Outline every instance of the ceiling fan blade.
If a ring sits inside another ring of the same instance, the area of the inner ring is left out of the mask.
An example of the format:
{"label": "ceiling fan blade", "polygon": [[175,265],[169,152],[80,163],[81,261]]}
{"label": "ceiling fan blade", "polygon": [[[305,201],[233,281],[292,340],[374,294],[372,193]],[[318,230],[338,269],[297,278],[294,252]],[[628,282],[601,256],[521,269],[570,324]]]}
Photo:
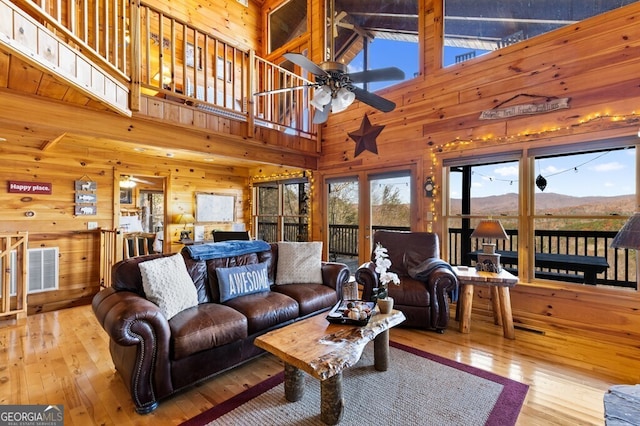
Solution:
{"label": "ceiling fan blade", "polygon": [[316,109],[314,113],[313,122],[313,124],[321,124],[326,122],[328,118],[331,109],[331,105],[330,103],[326,105],[325,105],[323,109],[322,110]]}
{"label": "ceiling fan blade", "polygon": [[395,109],[396,104],[395,103],[373,93],[364,90],[357,87],[353,87],[352,90],[356,96],[356,99],[379,110],[383,112],[389,112]]}
{"label": "ceiling fan blade", "polygon": [[353,73],[349,74],[349,78],[352,83],[359,83],[379,81],[400,80],[404,80],[405,74],[402,70],[396,67],[390,67],[386,68],[383,68],[358,72]]}
{"label": "ceiling fan blade", "polygon": [[271,90],[262,91],[260,92],[254,93],[254,96],[260,96],[269,94],[273,94],[280,93],[288,91],[304,89],[305,88],[318,86],[315,84],[303,84],[305,85],[295,86]]}
{"label": "ceiling fan blade", "polygon": [[296,53],[285,53],[283,56],[290,61],[299,66],[305,70],[315,75],[320,76],[326,76],[327,74],[323,69],[303,55]]}

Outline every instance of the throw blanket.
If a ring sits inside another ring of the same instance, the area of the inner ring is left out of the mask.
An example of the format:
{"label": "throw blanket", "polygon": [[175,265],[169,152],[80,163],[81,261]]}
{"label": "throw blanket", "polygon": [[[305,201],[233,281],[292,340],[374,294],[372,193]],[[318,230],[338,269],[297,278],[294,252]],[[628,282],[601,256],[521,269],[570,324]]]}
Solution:
{"label": "throw blanket", "polygon": [[222,242],[199,244],[188,246],[187,247],[191,257],[195,260],[207,260],[242,255],[255,252],[270,251],[270,246],[267,242],[260,240],[252,240],[248,241],[240,240],[230,240]]}
{"label": "throw blanket", "polygon": [[[417,280],[422,281],[427,281],[429,276],[434,269],[441,268],[445,268],[451,271],[455,276],[455,272],[451,265],[445,261],[441,259],[435,258],[430,258],[415,266],[408,268],[408,272],[409,276]],[[458,287],[451,292],[451,297],[452,301],[457,301],[458,297]]]}

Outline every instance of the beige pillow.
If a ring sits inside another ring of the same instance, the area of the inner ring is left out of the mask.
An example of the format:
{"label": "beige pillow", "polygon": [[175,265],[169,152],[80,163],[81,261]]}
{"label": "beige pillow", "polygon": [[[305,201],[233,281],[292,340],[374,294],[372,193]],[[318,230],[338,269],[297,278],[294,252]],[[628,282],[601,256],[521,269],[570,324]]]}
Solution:
{"label": "beige pillow", "polygon": [[312,283],[323,284],[321,267],[322,255],[322,242],[278,242],[278,259],[276,277],[276,285],[289,284],[295,284]]}
{"label": "beige pillow", "polygon": [[182,255],[179,253],[173,256],[163,257],[149,261],[141,262],[139,266],[141,272],[143,288],[148,299],[157,305],[168,320],[180,312],[188,308],[198,305],[197,291],[193,282],[188,272]]}

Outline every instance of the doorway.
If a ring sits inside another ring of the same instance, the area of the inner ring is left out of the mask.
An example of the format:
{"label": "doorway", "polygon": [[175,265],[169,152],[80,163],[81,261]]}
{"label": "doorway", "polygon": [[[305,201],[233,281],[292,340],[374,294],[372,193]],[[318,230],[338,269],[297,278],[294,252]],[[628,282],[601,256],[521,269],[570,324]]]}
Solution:
{"label": "doorway", "polygon": [[165,235],[166,187],[168,178],[141,174],[120,173],[115,180],[120,196],[115,211],[117,218],[115,222],[116,227],[123,233],[130,233],[139,232],[155,236],[149,252],[164,252],[169,245],[164,245]]}

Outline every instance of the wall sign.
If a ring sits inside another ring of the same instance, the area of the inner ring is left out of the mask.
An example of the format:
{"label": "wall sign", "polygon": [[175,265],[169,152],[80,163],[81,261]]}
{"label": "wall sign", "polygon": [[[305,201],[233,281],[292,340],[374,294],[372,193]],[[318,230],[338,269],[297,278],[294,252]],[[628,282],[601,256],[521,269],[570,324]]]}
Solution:
{"label": "wall sign", "polygon": [[501,108],[495,108],[481,112],[479,119],[483,120],[502,119],[525,115],[532,115],[552,112],[561,109],[565,109],[569,108],[569,104],[570,98],[556,98],[552,99],[548,99],[546,102],[524,104]]}
{"label": "wall sign", "polygon": [[77,180],[74,182],[75,194],[75,202],[74,215],[97,215],[97,182],[88,180]]}
{"label": "wall sign", "polygon": [[52,194],[52,184],[50,183],[35,182],[13,181],[8,181],[8,193],[18,193],[41,194]]}

